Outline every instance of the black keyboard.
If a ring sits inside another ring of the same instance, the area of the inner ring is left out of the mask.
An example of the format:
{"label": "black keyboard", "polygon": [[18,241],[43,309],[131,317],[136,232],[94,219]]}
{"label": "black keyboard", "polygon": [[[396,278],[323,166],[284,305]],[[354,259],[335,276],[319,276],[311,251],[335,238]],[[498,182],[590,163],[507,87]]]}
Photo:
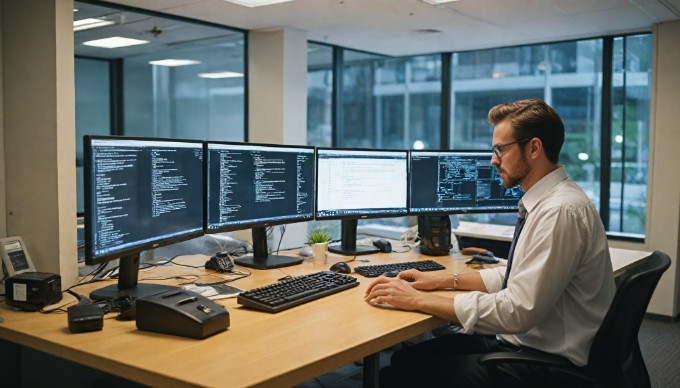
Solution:
{"label": "black keyboard", "polygon": [[238,303],[244,306],[271,313],[276,313],[307,302],[321,298],[359,285],[357,279],[351,276],[327,271],[323,271],[301,276],[284,279],[272,284],[240,293],[237,299]]}
{"label": "black keyboard", "polygon": [[432,260],[423,260],[425,261],[408,262],[394,263],[378,265],[372,265],[358,266],[354,267],[354,271],[366,277],[376,277],[381,275],[384,273],[394,271],[400,272],[409,269],[416,269],[423,272],[441,270],[445,269],[444,266]]}

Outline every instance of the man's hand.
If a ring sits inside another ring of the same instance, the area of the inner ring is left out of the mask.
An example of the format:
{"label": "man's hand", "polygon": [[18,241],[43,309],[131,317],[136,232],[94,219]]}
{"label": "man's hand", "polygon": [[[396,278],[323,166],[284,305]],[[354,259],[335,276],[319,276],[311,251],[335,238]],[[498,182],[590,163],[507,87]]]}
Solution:
{"label": "man's hand", "polygon": [[390,305],[403,310],[415,310],[430,314],[453,323],[459,323],[453,305],[453,300],[449,298],[422,292],[415,288],[414,285],[418,285],[424,289],[436,289],[437,286],[444,277],[438,276],[427,275],[415,270],[408,270],[400,273],[398,277],[392,278],[381,276],[370,284],[365,295],[365,302]]}
{"label": "man's hand", "polygon": [[421,310],[422,300],[425,296],[417,290],[406,280],[402,277],[405,272],[401,272],[398,277],[392,278],[381,276],[369,285],[365,295],[365,301],[380,304],[388,304],[400,309],[407,310]]}

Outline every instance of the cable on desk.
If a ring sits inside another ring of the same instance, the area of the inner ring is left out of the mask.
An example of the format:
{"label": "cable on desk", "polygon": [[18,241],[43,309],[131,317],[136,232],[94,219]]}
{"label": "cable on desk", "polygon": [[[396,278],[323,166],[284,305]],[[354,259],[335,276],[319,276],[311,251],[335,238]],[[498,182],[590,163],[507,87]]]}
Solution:
{"label": "cable on desk", "polygon": [[280,249],[281,244],[286,231],[286,225],[284,224],[279,227],[280,232],[281,230],[281,236],[280,234],[279,240],[276,251],[276,254],[278,254]]}
{"label": "cable on desk", "polygon": [[413,248],[409,245],[402,245],[402,247],[404,247],[409,248],[406,250],[400,251],[396,251],[394,250],[391,252],[396,253],[406,253],[411,251],[412,249]]}

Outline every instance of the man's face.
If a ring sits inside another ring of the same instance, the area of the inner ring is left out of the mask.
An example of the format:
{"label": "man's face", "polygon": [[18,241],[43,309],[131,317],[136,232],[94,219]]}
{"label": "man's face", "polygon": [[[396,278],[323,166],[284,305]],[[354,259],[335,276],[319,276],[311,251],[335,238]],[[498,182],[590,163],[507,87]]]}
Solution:
{"label": "man's face", "polygon": [[524,142],[521,143],[509,144],[520,140],[515,138],[510,120],[503,120],[494,127],[493,138],[492,145],[499,148],[500,158],[494,154],[492,155],[491,164],[495,166],[501,177],[504,185],[507,189],[521,184],[525,177],[529,174],[531,167],[524,153]]}

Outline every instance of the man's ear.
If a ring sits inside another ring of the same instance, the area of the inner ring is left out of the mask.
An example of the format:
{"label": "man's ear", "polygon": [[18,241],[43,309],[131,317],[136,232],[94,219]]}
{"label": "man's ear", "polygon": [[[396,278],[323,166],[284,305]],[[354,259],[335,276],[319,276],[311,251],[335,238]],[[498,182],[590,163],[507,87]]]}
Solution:
{"label": "man's ear", "polygon": [[527,146],[531,158],[534,159],[538,158],[540,155],[544,153],[543,144],[542,145],[542,140],[536,137],[533,137],[529,142]]}

